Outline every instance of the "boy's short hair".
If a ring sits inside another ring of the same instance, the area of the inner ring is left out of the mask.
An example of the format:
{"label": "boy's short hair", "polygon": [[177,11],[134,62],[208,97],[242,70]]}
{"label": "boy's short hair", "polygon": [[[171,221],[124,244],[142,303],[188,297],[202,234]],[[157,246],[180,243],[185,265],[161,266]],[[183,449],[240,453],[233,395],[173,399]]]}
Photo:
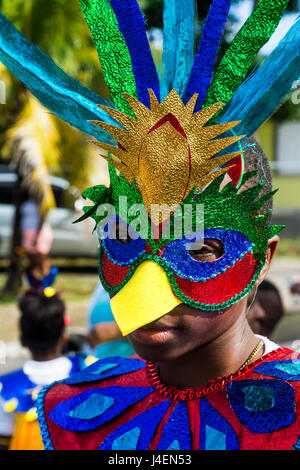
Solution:
{"label": "boy's short hair", "polygon": [[21,341],[24,346],[29,348],[30,351],[41,354],[44,354],[53,350],[57,345],[64,331],[65,326],[64,319],[65,305],[62,299],[56,296],[48,298],[41,292],[29,292],[22,297],[19,302],[19,308],[21,312],[20,323]]}
{"label": "boy's short hair", "polygon": [[[262,179],[264,182],[264,186],[259,196],[260,197],[272,191],[272,179],[271,170],[270,166],[269,161],[262,148],[258,143],[254,137],[250,137],[250,138],[246,140],[244,144],[248,145],[243,152],[244,154],[245,173],[254,171],[258,171],[257,175],[254,176],[247,181],[239,190],[242,191],[247,189],[255,185]],[[260,211],[261,213],[265,213],[273,208],[273,198],[270,198],[262,207]],[[272,222],[271,221],[271,213],[268,219],[268,223]]]}

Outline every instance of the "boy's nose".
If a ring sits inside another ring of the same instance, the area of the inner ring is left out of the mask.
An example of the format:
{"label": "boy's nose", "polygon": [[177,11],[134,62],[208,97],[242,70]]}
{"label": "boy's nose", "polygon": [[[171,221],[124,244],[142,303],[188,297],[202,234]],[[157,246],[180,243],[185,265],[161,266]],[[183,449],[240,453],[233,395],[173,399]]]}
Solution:
{"label": "boy's nose", "polygon": [[139,328],[160,318],[172,310],[178,305],[182,303],[174,294],[172,290],[166,274],[160,266],[153,261],[149,260],[142,263],[136,270],[133,276],[128,282],[111,300],[111,306],[114,317],[123,335],[126,335]]}

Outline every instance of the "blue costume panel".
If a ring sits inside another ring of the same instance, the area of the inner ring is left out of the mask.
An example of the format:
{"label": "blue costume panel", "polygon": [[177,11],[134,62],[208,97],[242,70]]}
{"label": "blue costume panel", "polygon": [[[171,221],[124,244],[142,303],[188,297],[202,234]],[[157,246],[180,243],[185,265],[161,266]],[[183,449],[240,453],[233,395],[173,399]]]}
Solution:
{"label": "blue costume panel", "polygon": [[45,446],[50,449],[139,450],[151,449],[168,450],[191,450],[282,449],[291,450],[299,445],[298,437],[300,422],[298,413],[300,384],[300,357],[295,358],[295,353],[286,348],[277,348],[235,374],[212,381],[198,388],[185,391],[166,386],[160,382],[154,365],[136,357],[127,359],[119,357],[109,358],[99,361],[75,376],[43,389],[38,398],[39,419]]}

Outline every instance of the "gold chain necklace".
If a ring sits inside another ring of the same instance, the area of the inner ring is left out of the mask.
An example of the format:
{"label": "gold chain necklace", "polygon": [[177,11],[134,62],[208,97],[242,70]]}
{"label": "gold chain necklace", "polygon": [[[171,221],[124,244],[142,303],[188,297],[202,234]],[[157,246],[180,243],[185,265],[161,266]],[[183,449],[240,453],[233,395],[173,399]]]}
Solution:
{"label": "gold chain necklace", "polygon": [[247,359],[242,365],[239,369],[240,372],[241,370],[252,362],[252,360],[263,345],[264,345],[264,341],[261,340],[256,346],[251,353]]}

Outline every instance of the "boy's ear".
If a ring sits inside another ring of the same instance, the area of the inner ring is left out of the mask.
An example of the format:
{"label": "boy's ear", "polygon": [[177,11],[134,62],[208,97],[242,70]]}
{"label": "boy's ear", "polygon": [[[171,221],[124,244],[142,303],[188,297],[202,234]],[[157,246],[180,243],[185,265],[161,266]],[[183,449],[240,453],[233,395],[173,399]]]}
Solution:
{"label": "boy's ear", "polygon": [[259,286],[266,276],[270,268],[272,260],[278,247],[279,239],[278,235],[277,235],[269,239],[265,265],[263,268],[257,281],[254,286]]}

